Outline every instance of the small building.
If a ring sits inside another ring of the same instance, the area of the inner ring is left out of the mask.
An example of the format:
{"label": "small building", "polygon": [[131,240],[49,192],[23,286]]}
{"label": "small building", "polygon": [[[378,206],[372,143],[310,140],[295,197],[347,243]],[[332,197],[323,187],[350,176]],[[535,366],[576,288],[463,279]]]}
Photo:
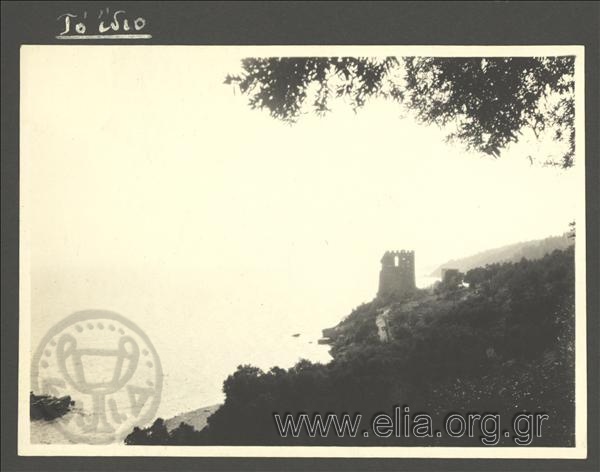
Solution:
{"label": "small building", "polygon": [[457,287],[462,284],[463,280],[464,274],[457,269],[453,268],[441,268],[441,282],[444,286],[449,287]]}

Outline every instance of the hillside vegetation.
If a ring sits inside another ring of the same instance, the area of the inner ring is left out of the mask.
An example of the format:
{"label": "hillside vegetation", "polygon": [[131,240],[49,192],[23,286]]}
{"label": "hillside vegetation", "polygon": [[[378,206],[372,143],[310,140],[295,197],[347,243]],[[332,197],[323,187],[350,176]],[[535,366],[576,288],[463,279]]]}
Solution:
{"label": "hillside vegetation", "polygon": [[539,259],[555,250],[562,250],[567,248],[573,244],[573,240],[569,232],[559,236],[553,236],[543,239],[520,242],[488,250],[466,257],[447,261],[432,272],[431,276],[440,277],[442,268],[455,268],[463,272],[465,272],[473,268],[480,267],[494,263],[509,262],[517,262],[524,258],[531,260]]}
{"label": "hillside vegetation", "polygon": [[[302,361],[288,370],[275,367],[266,372],[249,365],[240,366],[224,383],[225,403],[208,420],[208,426],[199,432],[185,424],[168,434],[161,419],[146,430],[137,429],[125,440],[129,444],[263,444],[416,445],[481,446],[479,438],[377,438],[371,437],[339,438],[333,433],[325,438],[307,436],[281,438],[276,430],[273,414],[361,413],[366,420],[380,412],[391,413],[393,406],[408,405],[412,412],[426,412],[439,422],[449,413],[497,413],[508,424],[517,412],[545,412],[549,417],[542,436],[533,445],[573,445],[574,423],[574,251],[572,246],[537,259],[490,265],[471,270],[464,276],[469,285],[438,286],[431,290],[417,290],[412,296],[401,299],[375,299],[358,307],[336,327],[329,330],[333,360],[325,365]],[[382,342],[375,320],[385,312],[390,337]],[[512,440],[502,437],[499,445],[514,446]]]}

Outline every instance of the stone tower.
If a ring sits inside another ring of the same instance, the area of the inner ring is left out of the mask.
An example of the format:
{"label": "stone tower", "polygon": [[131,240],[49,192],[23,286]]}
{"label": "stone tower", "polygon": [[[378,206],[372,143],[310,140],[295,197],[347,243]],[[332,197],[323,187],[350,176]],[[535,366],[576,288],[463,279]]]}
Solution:
{"label": "stone tower", "polygon": [[414,251],[403,250],[399,251],[386,251],[381,260],[382,267],[380,273],[378,296],[383,296],[392,295],[401,297],[414,291],[416,286],[415,281],[415,274]]}

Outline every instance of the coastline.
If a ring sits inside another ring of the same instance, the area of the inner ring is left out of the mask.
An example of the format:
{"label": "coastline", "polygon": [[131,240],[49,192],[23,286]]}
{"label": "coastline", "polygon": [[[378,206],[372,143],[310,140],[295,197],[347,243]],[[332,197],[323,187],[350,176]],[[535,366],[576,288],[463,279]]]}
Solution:
{"label": "coastline", "polygon": [[175,416],[165,420],[165,424],[169,432],[170,432],[179,426],[183,422],[191,426],[193,426],[196,431],[201,431],[207,424],[208,417],[218,410],[222,405],[222,403],[206,406],[193,410],[179,414]]}

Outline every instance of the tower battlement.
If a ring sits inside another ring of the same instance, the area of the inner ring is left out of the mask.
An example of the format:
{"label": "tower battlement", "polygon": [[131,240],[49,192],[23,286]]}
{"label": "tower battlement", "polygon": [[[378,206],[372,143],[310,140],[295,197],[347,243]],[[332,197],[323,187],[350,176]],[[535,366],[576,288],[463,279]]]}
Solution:
{"label": "tower battlement", "polygon": [[415,277],[415,253],[411,250],[396,250],[394,251],[386,251],[381,260],[381,266],[378,296],[385,296],[389,295],[402,296],[412,292],[416,288]]}

